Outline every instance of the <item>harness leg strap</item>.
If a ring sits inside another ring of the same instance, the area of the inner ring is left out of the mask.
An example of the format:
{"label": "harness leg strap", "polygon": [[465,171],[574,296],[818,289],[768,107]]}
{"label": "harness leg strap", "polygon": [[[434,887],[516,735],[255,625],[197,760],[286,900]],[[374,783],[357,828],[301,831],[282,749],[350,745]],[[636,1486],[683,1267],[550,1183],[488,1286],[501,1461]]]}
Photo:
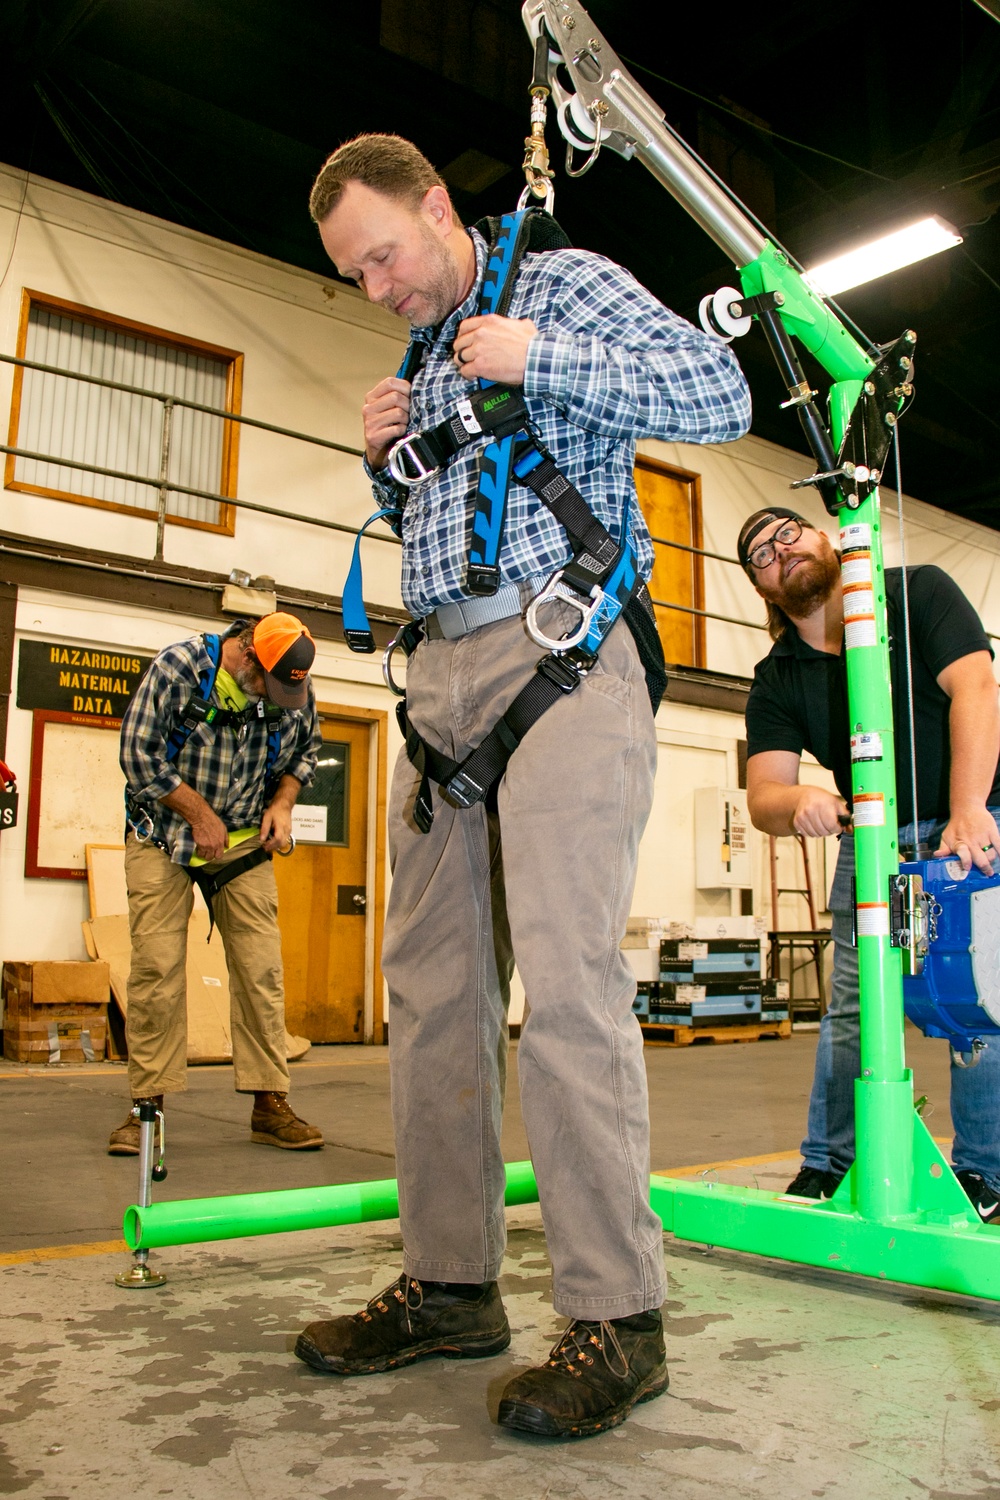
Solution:
{"label": "harness leg strap", "polygon": [[201,891],[209,913],[210,924],[207,942],[210,941],[215,925],[213,898],[232,880],[265,862],[272,860],[272,854],[259,846],[247,854],[226,864],[219,870],[210,874],[207,866],[187,867],[187,873],[195,886]]}

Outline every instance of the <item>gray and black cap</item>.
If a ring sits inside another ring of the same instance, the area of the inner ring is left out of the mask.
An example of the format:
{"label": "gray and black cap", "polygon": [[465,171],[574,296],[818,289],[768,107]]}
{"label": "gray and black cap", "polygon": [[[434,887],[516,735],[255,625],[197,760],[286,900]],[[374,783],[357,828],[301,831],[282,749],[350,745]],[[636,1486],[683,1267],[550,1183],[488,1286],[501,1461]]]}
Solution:
{"label": "gray and black cap", "polygon": [[755,539],[765,527],[779,520],[797,520],[804,528],[812,525],[801,514],[789,508],[780,506],[773,506],[754,512],[744,523],[740,531],[737,548],[739,560],[744,569],[749,572],[750,566],[749,556]]}

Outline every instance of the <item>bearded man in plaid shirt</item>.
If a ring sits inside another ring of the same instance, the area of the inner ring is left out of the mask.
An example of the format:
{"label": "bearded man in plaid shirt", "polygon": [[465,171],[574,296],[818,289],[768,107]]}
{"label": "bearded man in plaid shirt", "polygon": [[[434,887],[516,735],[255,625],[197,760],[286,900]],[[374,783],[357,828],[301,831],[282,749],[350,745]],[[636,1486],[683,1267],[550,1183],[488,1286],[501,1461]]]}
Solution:
{"label": "bearded man in plaid shirt", "polygon": [[[435,1354],[484,1357],[508,1347],[510,1334],[497,1283],[505,1241],[503,1161],[500,1148],[510,978],[515,960],[529,1001],[518,1053],[522,1102],[553,1270],[555,1309],[572,1320],[545,1364],[510,1381],[499,1404],[501,1425],[551,1436],[585,1436],[616,1424],[668,1385],[660,1308],[665,1292],[661,1223],[649,1207],[648,1109],[640,1027],[631,1010],[636,984],[618,949],[630,908],[639,842],[651,806],[657,745],[643,667],[629,628],[619,621],[580,684],[532,724],[487,800],[462,808],[437,792],[429,832],[414,825],[421,778],[404,751],[397,762],[389,812],[393,876],[382,962],[390,993],[390,1059],[404,1256],[402,1276],[358,1314],[308,1326],[295,1351],[314,1368],[348,1376],[389,1369]],[[462,227],[441,178],[415,147],[395,136],[367,136],[343,145],[323,166],[309,205],[330,259],[375,302],[408,321],[425,357],[413,379],[385,378],[368,393],[363,410],[367,466],[379,505],[398,505],[404,493],[386,468],[390,447],[404,435],[444,423],[482,380],[517,388],[526,400],[531,430],[613,539],[630,539],[640,577],[651,572],[652,548],[631,474],[639,437],[706,443],[738,439],[749,427],[749,391],[731,351],[667,310],[625,270],[600,256],[566,247],[524,256],[506,317],[477,310],[489,248],[480,232]],[[424,629],[407,669],[407,712],[415,730],[438,753],[461,762],[495,726],[540,661],[522,613],[574,551],[560,522],[526,484],[510,484],[496,593],[474,598],[465,586],[481,443],[473,442],[410,494],[402,517],[404,603]],[[566,636],[578,614],[559,601],[538,608],[549,638]]]}
{"label": "bearded man in plaid shirt", "polygon": [[[201,887],[223,940],[229,974],[235,1088],[255,1096],[250,1125],[253,1141],[286,1149],[318,1149],[324,1145],[321,1130],[297,1118],[289,1105],[282,957],[272,856],[291,847],[291,810],[303,785],[313,780],[321,738],[309,672],[316,651],[310,634],[296,617],[278,611],[252,624],[237,622],[219,639],[215,664],[201,636],[167,647],[154,658],[131,700],[122,724],[120,760],[127,781],[125,863],[132,951],[126,1023],[132,1104],[153,1099],[162,1110],[164,1095],[186,1089],[187,1011],[186,951],[194,883]],[[138,1155],[140,1126],[132,1112],[110,1137],[109,1155]]]}

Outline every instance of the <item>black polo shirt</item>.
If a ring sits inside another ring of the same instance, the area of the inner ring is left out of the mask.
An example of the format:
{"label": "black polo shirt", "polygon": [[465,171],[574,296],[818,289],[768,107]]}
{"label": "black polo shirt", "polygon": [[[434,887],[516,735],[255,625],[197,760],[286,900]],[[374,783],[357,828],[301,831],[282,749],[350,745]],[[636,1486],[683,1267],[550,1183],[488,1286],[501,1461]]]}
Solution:
{"label": "black polo shirt", "polygon": [[[792,625],[757,666],[746,709],[748,756],[769,751],[810,752],[820,764],[832,771],[840,794],[851,805],[850,725],[845,656],[817,651],[803,641]],[[975,651],[992,650],[977,613],[958,586],[939,567],[927,565],[908,568],[919,819],[946,819],[949,814],[950,746],[948,720],[950,701],[935,679],[952,662]],[[898,824],[913,822],[901,568],[889,568],[885,574],[896,755]],[[991,806],[1000,803],[1000,765],[988,801]]]}

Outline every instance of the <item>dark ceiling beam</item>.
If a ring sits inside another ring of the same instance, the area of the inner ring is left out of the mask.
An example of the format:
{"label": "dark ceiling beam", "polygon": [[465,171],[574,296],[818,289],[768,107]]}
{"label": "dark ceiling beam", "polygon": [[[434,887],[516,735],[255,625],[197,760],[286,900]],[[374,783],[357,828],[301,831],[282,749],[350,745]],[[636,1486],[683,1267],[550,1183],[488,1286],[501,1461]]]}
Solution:
{"label": "dark ceiling beam", "polygon": [[920,166],[933,169],[956,159],[1000,75],[1000,29],[987,34],[965,63],[948,101],[927,141]]}
{"label": "dark ceiling beam", "polygon": [[9,37],[16,37],[4,60],[4,91],[6,104],[28,92],[76,34],[91,22],[108,0],[68,0],[62,5],[54,4],[44,7],[29,0],[7,16],[4,23]]}

